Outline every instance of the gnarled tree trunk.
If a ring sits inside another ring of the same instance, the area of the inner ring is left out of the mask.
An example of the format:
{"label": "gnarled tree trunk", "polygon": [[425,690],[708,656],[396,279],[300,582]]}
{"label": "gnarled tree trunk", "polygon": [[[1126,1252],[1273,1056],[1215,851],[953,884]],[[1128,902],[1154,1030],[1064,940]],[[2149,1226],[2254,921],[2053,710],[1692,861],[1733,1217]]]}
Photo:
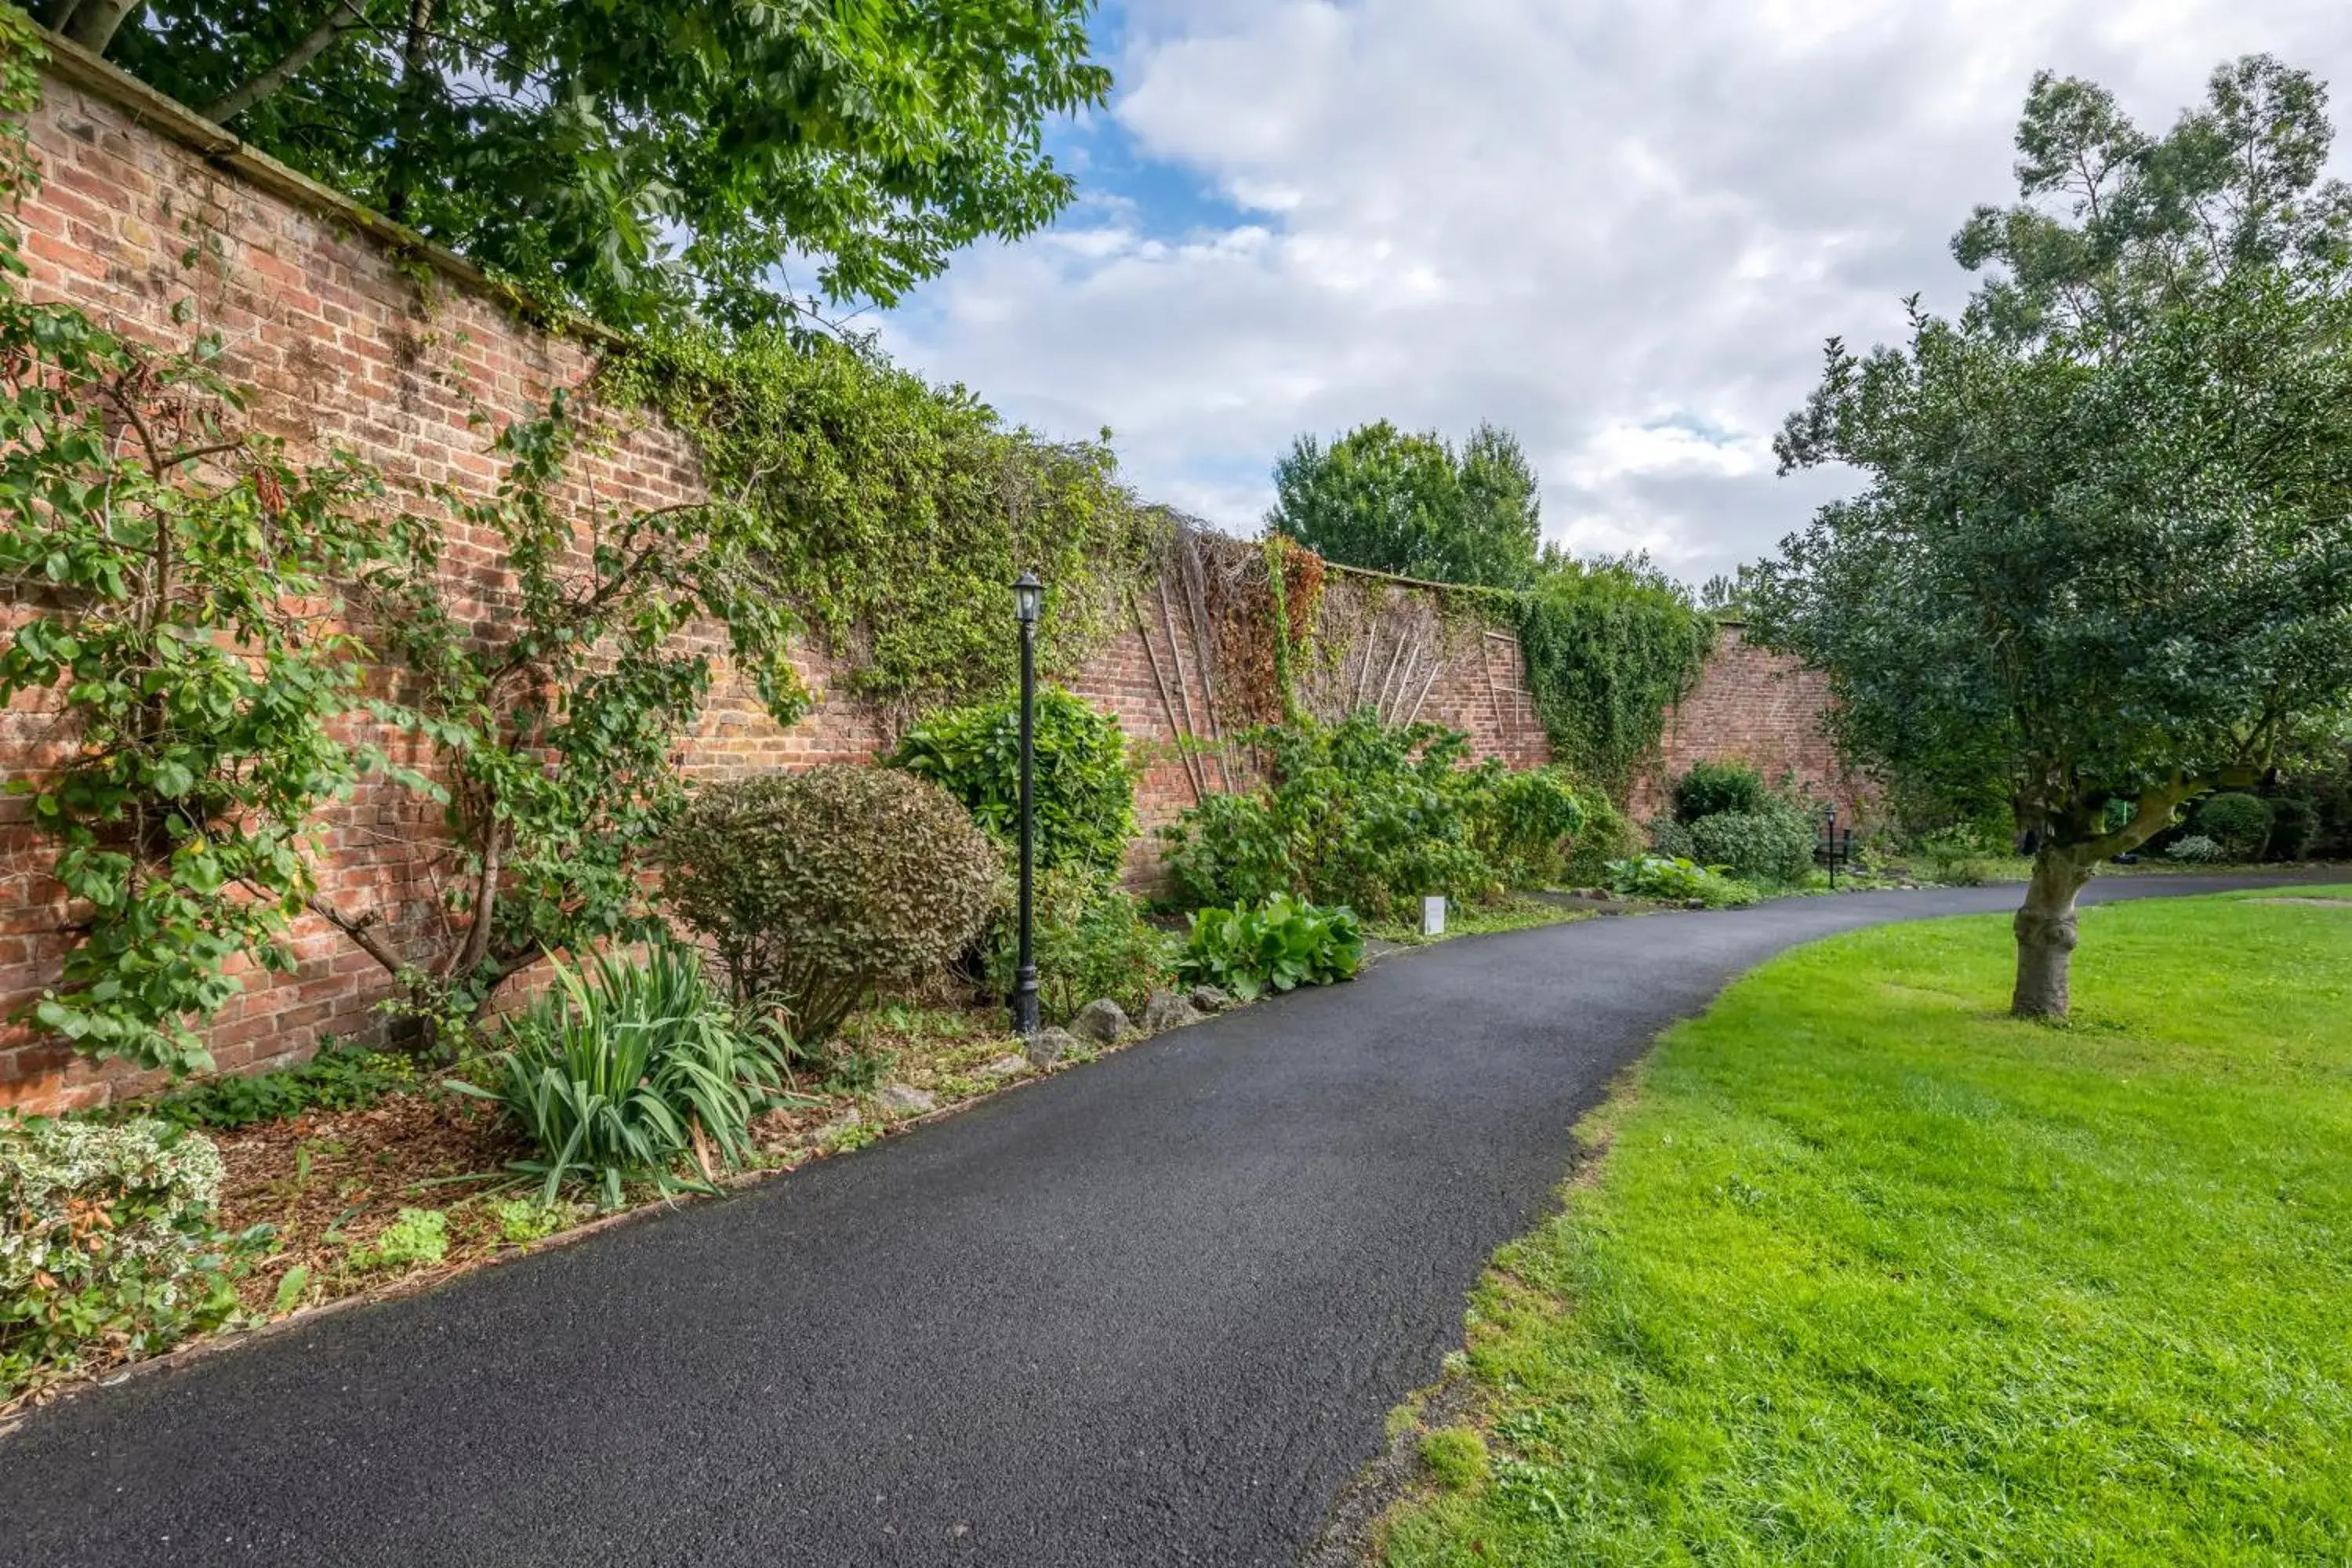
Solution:
{"label": "gnarled tree trunk", "polygon": [[44,25],[96,53],[103,54],[125,19],[140,8],[140,0],[56,0],[41,16]]}
{"label": "gnarled tree trunk", "polygon": [[2063,1017],[2069,1011],[2071,956],[2078,940],[2076,898],[2091,877],[2095,863],[2082,851],[2043,844],[2037,853],[2025,900],[2013,920],[2018,956],[2011,1013],[2018,1017]]}

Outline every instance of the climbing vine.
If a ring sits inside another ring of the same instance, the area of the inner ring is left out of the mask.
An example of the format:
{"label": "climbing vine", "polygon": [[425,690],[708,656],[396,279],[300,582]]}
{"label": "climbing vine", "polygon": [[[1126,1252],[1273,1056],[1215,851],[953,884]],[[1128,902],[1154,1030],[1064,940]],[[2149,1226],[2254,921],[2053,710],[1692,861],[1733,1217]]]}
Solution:
{"label": "climbing vine", "polygon": [[312,893],[309,819],[383,758],[346,739],[349,719],[362,707],[361,647],[341,622],[338,585],[386,568],[415,542],[412,530],[378,519],[375,477],[345,457],[298,465],[279,443],[242,429],[238,392],[218,374],[219,338],[201,333],[178,349],[147,348],[103,328],[69,305],[26,299],[14,208],[37,179],[19,119],[37,99],[38,39],[16,10],[0,8],[0,199],[9,211],[0,225],[0,583],[13,623],[0,644],[0,705],[38,706],[49,721],[49,766],[10,781],[57,855],[50,872],[64,895],[60,972],[26,1014],[89,1055],[184,1072],[210,1062],[196,1029],[241,990],[232,963],[289,969],[289,924]]}
{"label": "climbing vine", "polygon": [[1003,690],[1016,669],[1007,586],[1021,570],[1034,571],[1049,584],[1049,611],[1041,626],[1041,662],[1047,677],[1069,676],[1114,626],[1152,552],[1155,521],[1119,481],[1107,444],[1055,444],[1013,426],[960,387],[940,389],[891,364],[870,344],[776,331],[674,334],[623,354],[605,371],[605,395],[656,410],[695,444],[713,489],[740,495],[761,521],[771,574],[838,668],[837,680],[903,722],[921,708]]}
{"label": "climbing vine", "polygon": [[1688,692],[1715,646],[1716,626],[1672,580],[1637,562],[1554,563],[1534,588],[1507,597],[1537,712],[1545,726],[1556,761],[1622,797],[1641,761],[1659,742],[1666,710]]}

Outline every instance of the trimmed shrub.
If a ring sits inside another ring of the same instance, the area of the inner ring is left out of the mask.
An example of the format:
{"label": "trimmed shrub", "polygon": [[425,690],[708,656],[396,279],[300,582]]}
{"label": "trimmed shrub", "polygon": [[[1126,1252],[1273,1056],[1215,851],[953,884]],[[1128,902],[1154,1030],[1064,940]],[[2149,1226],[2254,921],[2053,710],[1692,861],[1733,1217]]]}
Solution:
{"label": "trimmed shrub", "polygon": [[[1045,872],[1037,884],[1034,956],[1038,971],[1040,1014],[1047,1023],[1064,1023],[1089,1001],[1108,996],[1131,1013],[1139,1013],[1150,992],[1164,984],[1171,973],[1174,938],[1146,922],[1139,900],[1118,888],[1106,885],[1087,869]],[[1010,992],[1016,974],[1017,933],[1009,916],[995,921],[989,944],[987,979],[992,991],[1000,996]]]}
{"label": "trimmed shrub", "polygon": [[2200,834],[2190,834],[2175,839],[2165,850],[2166,856],[2173,860],[2190,863],[2215,863],[2227,859],[2227,852],[2214,839]]}
{"label": "trimmed shrub", "polygon": [[1471,847],[1485,858],[1497,881],[1506,889],[1549,888],[1560,880],[1566,862],[1568,843],[1586,821],[1584,804],[1565,771],[1552,766],[1514,772],[1492,758],[1463,776],[1459,785],[1469,798]]}
{"label": "trimmed shrub", "polygon": [[86,1368],[156,1354],[182,1339],[227,1322],[238,1310],[234,1281],[262,1238],[258,1233],[230,1238],[211,1219],[225,1170],[216,1148],[202,1135],[148,1118],[110,1124],[83,1120],[0,1120],[0,1399]]}
{"label": "trimmed shrub", "polygon": [[[499,1104],[540,1152],[515,1168],[543,1177],[540,1203],[551,1206],[563,1184],[576,1178],[600,1187],[607,1207],[619,1205],[624,1180],[646,1178],[667,1189],[676,1184],[676,1168],[690,1155],[736,1167],[750,1154],[749,1120],[779,1094],[789,1041],[771,1025],[747,1028],[705,975],[699,952],[673,942],[656,942],[640,964],[605,954],[583,972],[557,963],[554,984],[503,1026],[504,1048],[489,1059],[491,1087],[455,1080],[451,1089]],[[716,1173],[704,1164],[704,1184]]]}
{"label": "trimmed shrub", "polygon": [[803,1048],[823,1042],[877,984],[910,979],[942,966],[967,949],[993,909],[1002,866],[997,849],[957,801],[940,786],[904,771],[835,763],[794,775],[774,775],[705,787],[698,793],[660,845],[665,898],[681,920],[712,942],[740,1001],[781,1007]]}
{"label": "trimmed shrub", "polygon": [[1613,863],[1640,854],[1645,846],[1641,833],[1607,796],[1595,790],[1582,798],[1584,821],[1575,834],[1567,852],[1562,876],[1566,884],[1582,888],[1607,884]]}
{"label": "trimmed shrub", "polygon": [[[1037,862],[1041,870],[1087,867],[1106,877],[1118,873],[1136,831],[1132,770],[1119,721],[1065,690],[1048,688],[1037,695],[1033,741]],[[1007,700],[961,708],[927,717],[908,731],[887,764],[933,781],[962,803],[981,827],[1009,851],[1018,843],[1019,719],[1017,700]]]}
{"label": "trimmed shrub", "polygon": [[1692,858],[1708,866],[1722,866],[1738,878],[1757,882],[1787,883],[1801,881],[1811,868],[1818,832],[1814,819],[1801,805],[1769,795],[1758,808],[1748,811],[1721,812],[1699,817],[1686,826],[1695,852]]}
{"label": "trimmed shrub", "polygon": [[1733,763],[1701,762],[1693,765],[1674,785],[1674,816],[1686,825],[1703,817],[1730,812],[1751,813],[1762,809],[1770,794],[1759,771],[1748,765]]}
{"label": "trimmed shrub", "polygon": [[1324,909],[1277,893],[1257,907],[1200,910],[1192,916],[1188,939],[1178,971],[1188,983],[1213,984],[1246,1000],[1267,991],[1286,992],[1300,984],[1324,984],[1352,978],[1360,963],[1363,945],[1361,924],[1352,911],[1344,908]]}
{"label": "trimmed shrub", "polygon": [[2194,818],[2199,833],[2219,846],[2224,858],[2239,861],[2258,860],[2273,825],[2273,808],[2269,801],[2251,795],[2232,792],[2211,795],[2200,804]]}
{"label": "trimmed shrub", "polygon": [[1672,815],[1661,815],[1653,818],[1646,826],[1644,837],[1649,852],[1672,858],[1696,859],[1698,852],[1689,827]]}
{"label": "trimmed shrub", "polygon": [[2268,848],[2273,858],[2294,861],[2308,858],[2320,836],[2322,825],[2318,810],[2311,801],[2298,796],[2284,796],[2272,800],[2273,818]]}

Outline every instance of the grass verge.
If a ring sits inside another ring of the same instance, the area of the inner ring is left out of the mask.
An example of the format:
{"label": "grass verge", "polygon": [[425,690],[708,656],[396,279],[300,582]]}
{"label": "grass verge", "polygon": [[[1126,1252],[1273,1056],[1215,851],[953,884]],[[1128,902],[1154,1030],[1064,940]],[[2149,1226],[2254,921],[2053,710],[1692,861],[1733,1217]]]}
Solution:
{"label": "grass verge", "polygon": [[1734,986],[1706,1016],[1670,1033],[1631,1095],[1580,1131],[1612,1145],[1597,1178],[1568,1191],[1562,1215],[1502,1252],[1473,1300],[1466,1371],[1485,1466],[1464,1436],[1437,1439],[1448,1460],[1387,1517],[1385,1559],[1392,1564],[2087,1563],[2158,1564],[2352,1562],[2352,889],[2116,904],[2086,911],[2071,1026],[2022,1026],[1997,1014],[2012,963],[2005,917],[1879,928],[1789,954]]}
{"label": "grass verge", "polygon": [[1593,911],[1562,905],[1523,893],[1511,893],[1486,901],[1449,900],[1445,931],[1434,937],[1423,934],[1416,921],[1394,920],[1372,923],[1367,927],[1367,935],[1404,947],[1423,946],[1463,936],[1502,933],[1591,919]]}

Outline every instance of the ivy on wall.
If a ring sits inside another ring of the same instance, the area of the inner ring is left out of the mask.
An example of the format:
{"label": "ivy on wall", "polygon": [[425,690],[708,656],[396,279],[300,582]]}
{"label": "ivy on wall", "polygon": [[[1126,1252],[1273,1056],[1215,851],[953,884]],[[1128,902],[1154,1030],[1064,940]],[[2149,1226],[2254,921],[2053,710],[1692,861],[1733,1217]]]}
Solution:
{"label": "ivy on wall", "polygon": [[1528,681],[1557,762],[1622,798],[1640,762],[1659,743],[1666,710],[1689,692],[1716,646],[1717,626],[1677,584],[1640,563],[1553,561],[1532,589],[1502,596],[1516,625]]}
{"label": "ivy on wall", "polygon": [[728,335],[695,332],[649,342],[605,367],[604,394],[656,410],[696,445],[714,491],[751,507],[765,523],[771,571],[827,653],[842,662],[846,687],[902,721],[921,709],[1003,690],[1016,672],[1008,584],[1023,570],[1034,571],[1049,586],[1051,612],[1041,626],[1040,660],[1047,678],[1069,677],[1109,629],[1150,556],[1159,524],[1120,482],[1107,443],[1051,443],[1013,426],[961,387],[939,388],[891,364],[869,345],[773,331]]}

